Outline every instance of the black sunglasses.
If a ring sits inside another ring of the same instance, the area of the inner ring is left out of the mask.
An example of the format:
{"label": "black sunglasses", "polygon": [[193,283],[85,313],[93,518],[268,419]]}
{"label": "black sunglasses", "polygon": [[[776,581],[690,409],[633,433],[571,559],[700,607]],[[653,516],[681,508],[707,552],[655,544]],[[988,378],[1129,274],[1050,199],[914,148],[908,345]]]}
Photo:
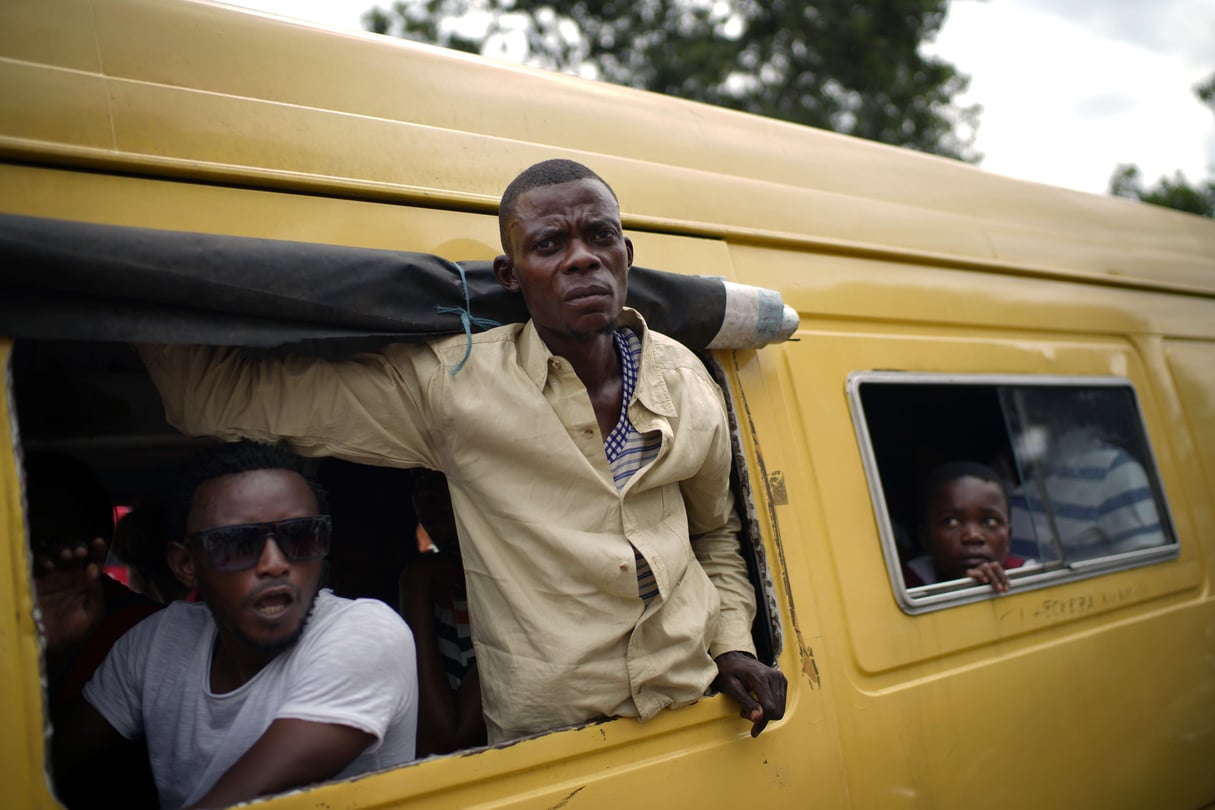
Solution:
{"label": "black sunglasses", "polygon": [[272,537],[288,561],[297,562],[323,557],[329,552],[331,536],[331,521],[329,516],[309,516],[284,520],[217,527],[188,535],[187,540],[200,542],[212,567],[220,571],[238,571],[253,567],[260,559],[268,539]]}

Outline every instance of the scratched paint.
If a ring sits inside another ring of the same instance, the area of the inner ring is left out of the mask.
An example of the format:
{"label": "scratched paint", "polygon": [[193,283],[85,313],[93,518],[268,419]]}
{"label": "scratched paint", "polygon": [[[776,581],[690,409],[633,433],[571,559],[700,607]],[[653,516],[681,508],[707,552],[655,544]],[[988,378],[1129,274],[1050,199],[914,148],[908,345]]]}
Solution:
{"label": "scratched paint", "polygon": [[1051,621],[1074,618],[1118,607],[1134,600],[1137,595],[1137,588],[1130,586],[1123,588],[1082,593],[1066,597],[1045,597],[1027,606],[1017,607],[1000,614],[1000,621],[1005,624],[1021,624],[1027,621]]}

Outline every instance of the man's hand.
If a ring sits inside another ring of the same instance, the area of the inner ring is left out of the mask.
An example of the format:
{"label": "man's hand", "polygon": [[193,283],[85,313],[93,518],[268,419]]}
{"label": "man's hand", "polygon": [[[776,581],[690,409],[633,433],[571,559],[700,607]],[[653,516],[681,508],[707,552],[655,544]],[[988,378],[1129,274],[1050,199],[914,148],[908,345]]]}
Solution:
{"label": "man's hand", "polygon": [[104,599],[101,578],[107,552],[106,543],[99,537],[88,544],[81,543],[60,548],[51,553],[36,555],[34,563],[35,588],[44,628],[48,657],[61,656],[84,642],[104,616]]}
{"label": "man's hand", "polygon": [[756,737],[762,732],[769,720],[779,720],[784,714],[786,699],[787,680],[779,669],[765,665],[747,653],[736,651],[717,656],[718,675],[714,681],[714,688],[729,696],[742,706],[740,716],[752,722],[751,736]]}
{"label": "man's hand", "polygon": [[966,571],[967,576],[979,582],[991,585],[995,591],[1001,593],[1009,591],[1010,587],[1010,580],[1000,562],[988,561]]}

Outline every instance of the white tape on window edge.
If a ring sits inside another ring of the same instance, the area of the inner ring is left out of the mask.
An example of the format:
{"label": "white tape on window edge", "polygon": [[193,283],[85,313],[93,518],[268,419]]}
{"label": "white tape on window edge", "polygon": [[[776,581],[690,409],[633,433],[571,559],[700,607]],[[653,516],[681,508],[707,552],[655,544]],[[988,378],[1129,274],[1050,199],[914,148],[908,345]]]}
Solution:
{"label": "white tape on window edge", "polygon": [[798,314],[793,308],[785,305],[779,292],[766,288],[723,281],[726,293],[726,302],[722,325],[708,345],[708,349],[739,349],[758,348],[788,339],[796,330],[799,324]]}

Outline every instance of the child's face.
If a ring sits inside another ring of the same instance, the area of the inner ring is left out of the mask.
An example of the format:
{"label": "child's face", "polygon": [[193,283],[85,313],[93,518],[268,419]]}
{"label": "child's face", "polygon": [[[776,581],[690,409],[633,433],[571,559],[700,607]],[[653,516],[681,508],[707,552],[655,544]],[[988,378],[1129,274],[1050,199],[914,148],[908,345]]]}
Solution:
{"label": "child's face", "polygon": [[964,578],[967,571],[986,561],[994,561],[1003,564],[1009,548],[1010,534],[1007,501],[1002,488],[996,483],[968,476],[941,483],[929,499],[926,517],[926,538],[938,577],[943,580]]}

